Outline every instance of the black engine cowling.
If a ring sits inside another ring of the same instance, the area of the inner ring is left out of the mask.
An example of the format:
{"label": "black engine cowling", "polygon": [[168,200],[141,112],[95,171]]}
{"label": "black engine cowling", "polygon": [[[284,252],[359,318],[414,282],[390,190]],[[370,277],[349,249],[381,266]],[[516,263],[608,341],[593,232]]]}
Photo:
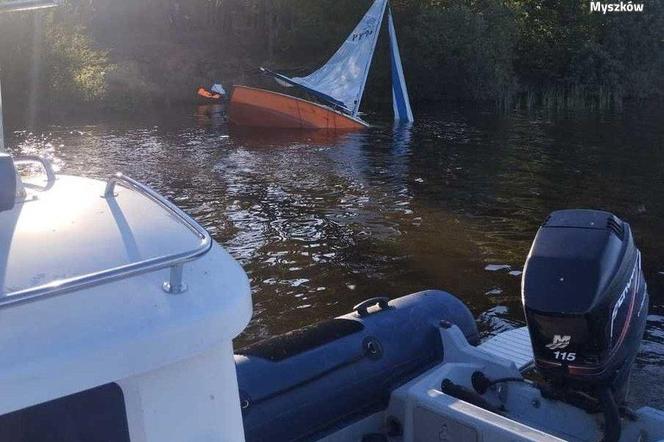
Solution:
{"label": "black engine cowling", "polygon": [[609,388],[619,404],[625,398],[629,373],[639,348],[646,324],[648,301],[647,288],[641,268],[640,253],[635,245],[629,225],[610,213],[590,210],[567,210],[554,212],[540,228],[531,249],[524,271],[522,293],[525,313],[533,346],[536,368],[555,389],[580,391],[598,399],[602,390]]}

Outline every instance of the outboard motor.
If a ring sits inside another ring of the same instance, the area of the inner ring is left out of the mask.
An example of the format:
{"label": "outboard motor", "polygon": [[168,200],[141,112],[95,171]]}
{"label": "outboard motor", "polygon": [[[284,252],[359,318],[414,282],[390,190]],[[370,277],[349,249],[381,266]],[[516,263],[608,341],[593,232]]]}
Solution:
{"label": "outboard motor", "polygon": [[[630,369],[636,357],[645,328],[648,305],[647,289],[641,267],[640,253],[635,245],[629,225],[610,213],[590,210],[566,210],[553,213],[540,228],[534,241],[524,270],[522,291],[524,308],[533,347],[536,367],[550,388],[549,392],[558,398],[570,401],[577,397],[575,405],[584,407],[589,411],[603,411],[606,418],[606,440],[617,440],[620,433],[620,418],[616,404],[622,404],[626,396]],[[584,406],[582,398],[588,399]]]}

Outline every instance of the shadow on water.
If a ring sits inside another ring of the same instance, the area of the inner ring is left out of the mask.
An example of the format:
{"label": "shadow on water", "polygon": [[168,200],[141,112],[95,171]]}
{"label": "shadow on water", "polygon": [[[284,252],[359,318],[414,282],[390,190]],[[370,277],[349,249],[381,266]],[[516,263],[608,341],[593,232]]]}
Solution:
{"label": "shadow on water", "polygon": [[349,139],[354,137],[357,134],[341,131],[325,130],[284,129],[274,130],[247,128],[242,128],[231,126],[229,128],[229,136],[233,138],[235,144],[242,147],[259,149],[282,148],[297,146],[303,146],[320,147],[341,145]]}
{"label": "shadow on water", "polygon": [[[477,316],[485,337],[522,323],[519,274],[537,227],[553,209],[582,207],[611,210],[631,223],[643,255],[652,302],[648,333],[635,373],[634,396],[659,407],[664,406],[662,392],[651,391],[664,362],[663,332],[664,298],[664,198],[664,131],[657,116],[567,115],[498,115],[474,112],[452,112],[421,115],[414,127],[386,124],[358,133],[230,131],[224,119],[201,108],[192,115],[87,125],[76,121],[31,131],[14,131],[9,143],[23,153],[38,153],[53,158],[60,171],[103,178],[118,170],[149,184],[193,215],[241,262],[252,280],[255,317],[237,344],[242,345],[346,312],[356,303],[374,295],[398,296],[426,288],[443,288],[462,298]],[[484,270],[488,264],[504,264],[514,272]]]}

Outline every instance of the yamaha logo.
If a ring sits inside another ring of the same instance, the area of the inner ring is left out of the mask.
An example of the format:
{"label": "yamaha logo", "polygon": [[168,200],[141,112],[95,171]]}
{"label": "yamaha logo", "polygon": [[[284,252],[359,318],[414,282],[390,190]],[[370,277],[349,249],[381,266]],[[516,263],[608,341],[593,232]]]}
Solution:
{"label": "yamaha logo", "polygon": [[559,335],[555,335],[552,342],[545,346],[551,350],[556,350],[563,349],[569,346],[569,345],[571,341],[571,336],[566,335],[564,336]]}

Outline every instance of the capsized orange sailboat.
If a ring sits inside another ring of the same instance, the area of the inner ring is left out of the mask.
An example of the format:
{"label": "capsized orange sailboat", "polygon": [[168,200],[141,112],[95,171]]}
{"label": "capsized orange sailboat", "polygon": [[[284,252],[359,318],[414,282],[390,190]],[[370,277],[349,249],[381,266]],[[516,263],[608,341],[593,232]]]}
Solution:
{"label": "capsized orange sailboat", "polygon": [[367,123],[359,119],[324,105],[283,94],[266,90],[242,86],[234,86],[229,113],[229,119],[232,124],[254,127],[293,129],[318,129],[341,130],[353,130],[368,127]]}
{"label": "capsized orange sailboat", "polygon": [[402,67],[393,19],[388,0],[375,0],[371,7],[347,39],[327,63],[319,69],[306,77],[288,77],[261,67],[262,72],[273,77],[281,86],[295,87],[314,97],[318,102],[311,101],[276,92],[244,86],[235,86],[230,99],[229,114],[230,123],[239,126],[271,128],[304,129],[355,130],[370,126],[359,117],[359,109],[384,16],[388,15],[388,23],[391,57],[393,103],[395,119],[410,122],[414,120]]}

